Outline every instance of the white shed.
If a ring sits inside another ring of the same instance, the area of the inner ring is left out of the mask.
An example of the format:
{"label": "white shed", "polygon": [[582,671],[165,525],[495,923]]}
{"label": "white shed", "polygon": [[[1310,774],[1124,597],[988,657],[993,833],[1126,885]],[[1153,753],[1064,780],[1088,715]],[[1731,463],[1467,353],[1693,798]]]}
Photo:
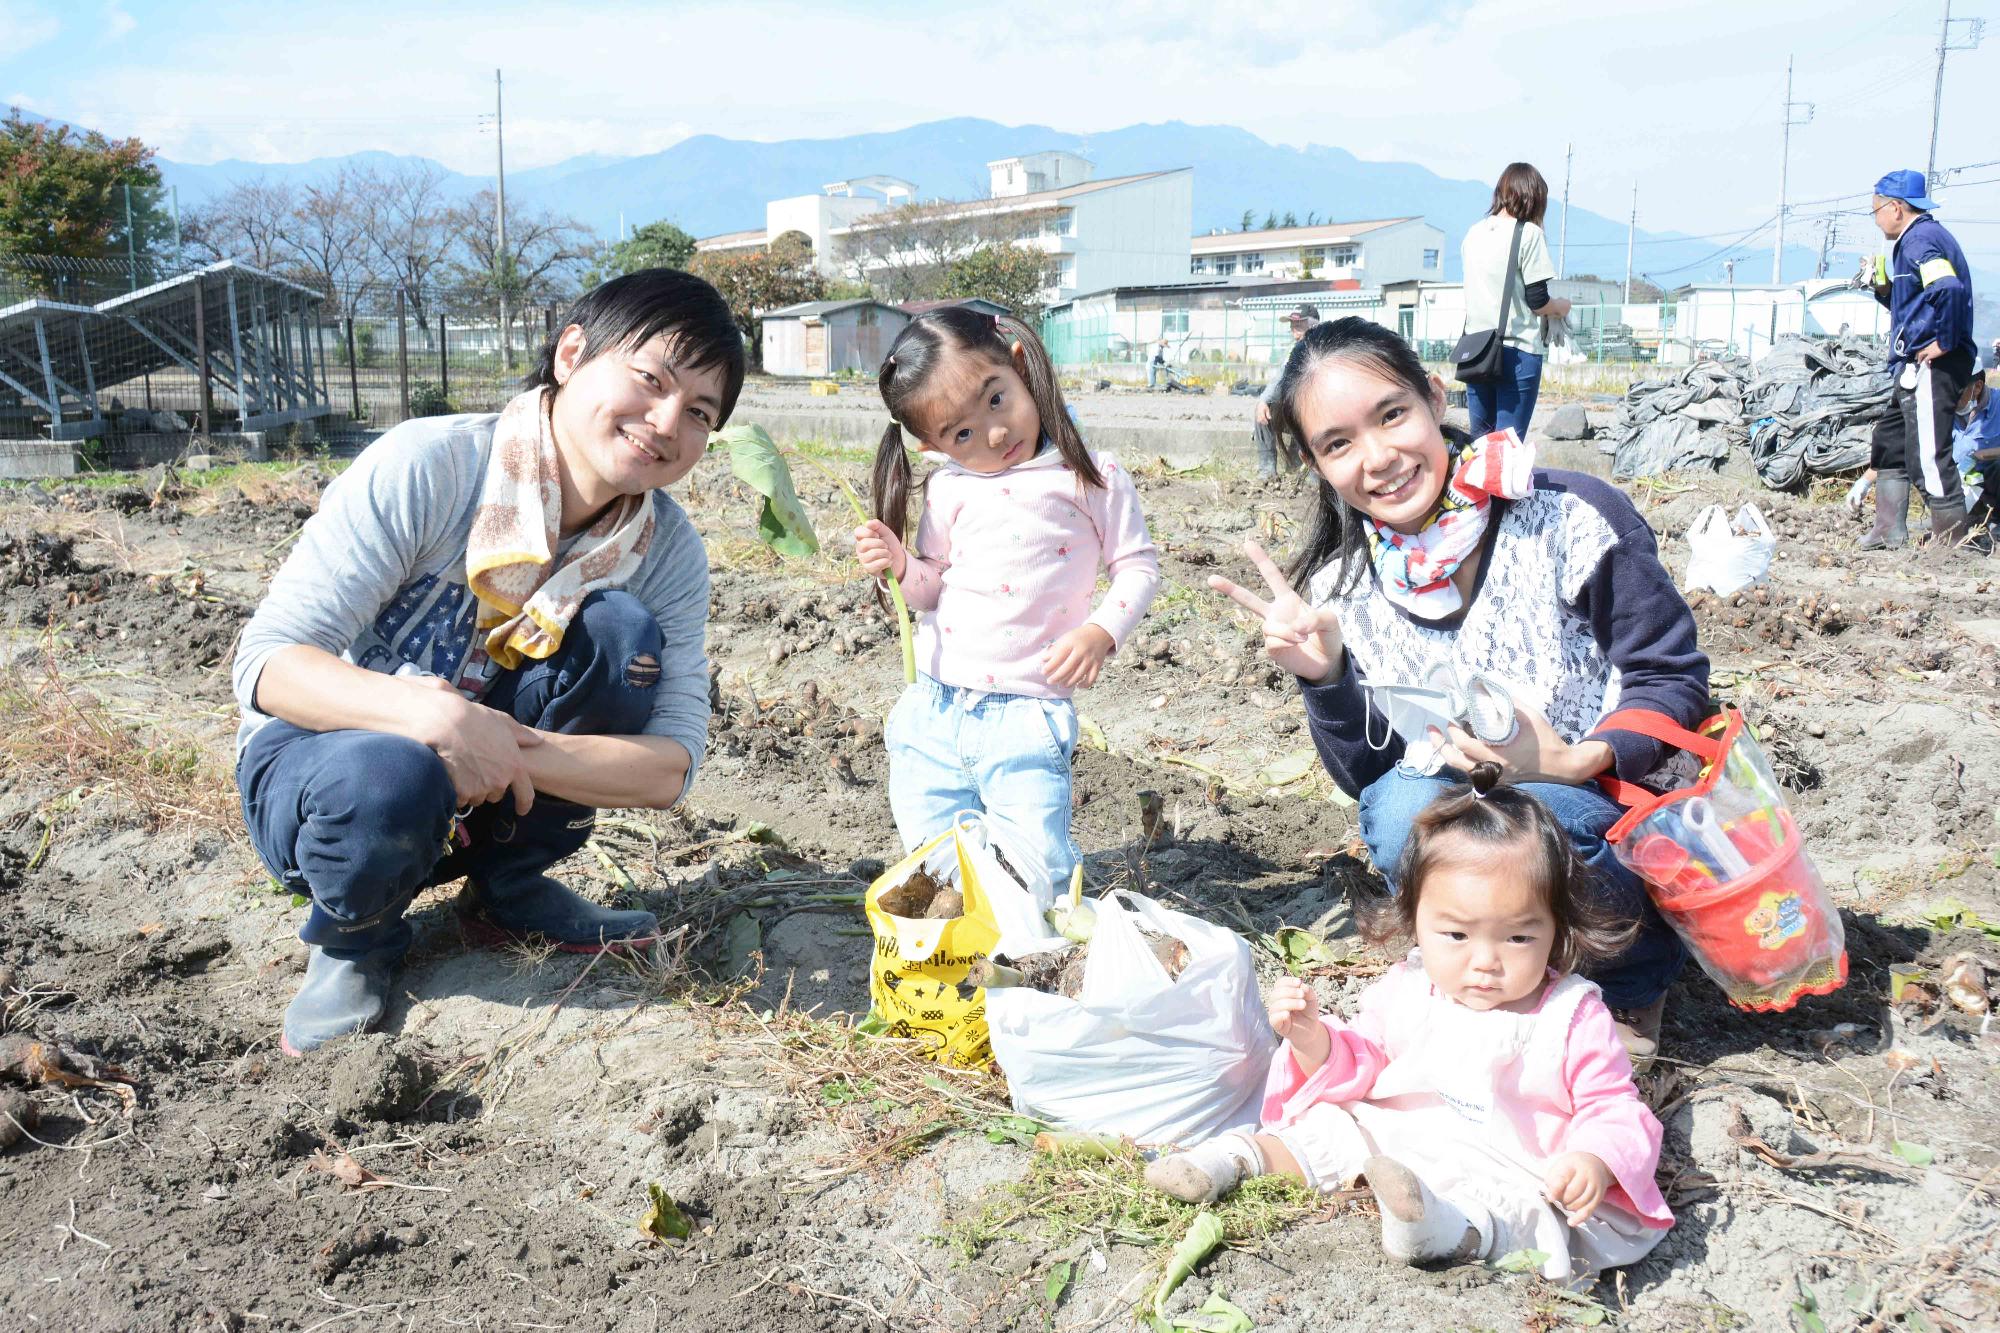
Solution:
{"label": "white shed", "polygon": [[761,319],[763,334],[763,369],[771,375],[823,377],[849,370],[875,374],[895,337],[911,318],[899,308],[868,298],[861,299],[807,302],[767,312]]}

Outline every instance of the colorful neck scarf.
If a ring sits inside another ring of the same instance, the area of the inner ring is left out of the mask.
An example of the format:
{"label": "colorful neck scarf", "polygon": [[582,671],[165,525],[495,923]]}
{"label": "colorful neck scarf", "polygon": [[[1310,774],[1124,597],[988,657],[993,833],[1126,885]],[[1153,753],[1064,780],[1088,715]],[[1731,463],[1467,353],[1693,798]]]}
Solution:
{"label": "colorful neck scarf", "polygon": [[1439,620],[1460,611],[1464,600],[1451,581],[1453,574],[1478,547],[1486,531],[1493,498],[1519,499],[1532,492],[1535,451],[1510,428],[1470,441],[1459,450],[1451,475],[1426,526],[1414,533],[1399,533],[1362,516],[1371,558],[1385,596],[1420,619]]}
{"label": "colorful neck scarf", "polygon": [[560,473],[548,402],[539,388],[522,393],[508,403],[497,422],[466,555],[467,581],[479,602],[475,627],[486,634],[486,652],[505,670],[517,669],[524,658],[543,660],[559,649],[565,630],[587,596],[601,589],[621,586],[637,572],[655,533],[650,495],[623,496],[609,506],[557,564],[562,504]]}

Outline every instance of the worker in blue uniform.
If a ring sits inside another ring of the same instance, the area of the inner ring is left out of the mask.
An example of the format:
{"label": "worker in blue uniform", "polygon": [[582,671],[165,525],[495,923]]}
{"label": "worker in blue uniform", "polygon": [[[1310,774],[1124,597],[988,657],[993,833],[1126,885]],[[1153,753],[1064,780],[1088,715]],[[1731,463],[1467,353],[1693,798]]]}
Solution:
{"label": "worker in blue uniform", "polygon": [[1966,507],[1959,471],[1952,458],[1953,417],[1977,363],[1973,335],[1973,294],[1969,269],[1959,244],[1931,214],[1935,207],[1920,171],[1890,171],[1875,184],[1873,219],[1894,248],[1864,267],[1864,278],[1892,317],[1889,369],[1895,383],[1890,410],[1875,429],[1870,461],[1877,474],[1874,525],[1858,544],[1864,551],[1900,547],[1908,540],[1907,513],[1912,479],[1919,480],[1930,515],[1934,548],[1954,549],[1967,533]]}

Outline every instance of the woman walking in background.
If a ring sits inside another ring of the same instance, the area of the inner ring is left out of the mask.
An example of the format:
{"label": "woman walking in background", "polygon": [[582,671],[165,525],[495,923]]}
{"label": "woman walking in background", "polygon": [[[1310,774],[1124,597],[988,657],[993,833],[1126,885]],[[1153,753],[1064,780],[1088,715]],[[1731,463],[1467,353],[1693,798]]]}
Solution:
{"label": "woman walking in background", "polygon": [[[1489,213],[1469,230],[1462,242],[1466,328],[1500,330],[1504,345],[1500,375],[1496,380],[1466,385],[1471,435],[1476,438],[1494,430],[1511,428],[1525,440],[1537,400],[1546,345],[1544,321],[1566,317],[1571,302],[1550,295],[1549,284],[1556,276],[1541,225],[1547,208],[1548,186],[1540,172],[1529,163],[1510,163],[1495,186]],[[1510,255],[1518,271],[1509,283]]]}

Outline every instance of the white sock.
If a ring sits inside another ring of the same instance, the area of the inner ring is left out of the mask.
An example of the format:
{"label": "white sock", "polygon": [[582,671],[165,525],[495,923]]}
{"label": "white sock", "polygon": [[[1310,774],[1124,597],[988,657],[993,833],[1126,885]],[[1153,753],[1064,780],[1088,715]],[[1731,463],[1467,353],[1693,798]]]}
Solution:
{"label": "white sock", "polygon": [[1383,1249],[1389,1256],[1410,1265],[1440,1261],[1461,1262],[1477,1256],[1485,1246],[1485,1234],[1457,1205],[1437,1197],[1410,1169],[1391,1157],[1377,1156],[1368,1159],[1362,1169],[1381,1213]]}
{"label": "white sock", "polygon": [[1227,1133],[1148,1165],[1145,1174],[1146,1183],[1188,1203],[1211,1203],[1221,1198],[1247,1177],[1265,1173],[1266,1167],[1262,1152],[1251,1136],[1240,1133]]}

